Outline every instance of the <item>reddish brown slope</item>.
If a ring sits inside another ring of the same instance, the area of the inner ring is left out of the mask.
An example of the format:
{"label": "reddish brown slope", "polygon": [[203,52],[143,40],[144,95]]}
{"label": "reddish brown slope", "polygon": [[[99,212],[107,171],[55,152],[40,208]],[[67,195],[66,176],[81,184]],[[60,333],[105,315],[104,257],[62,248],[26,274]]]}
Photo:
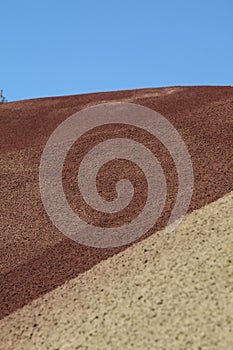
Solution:
{"label": "reddish brown slope", "polygon": [[[125,248],[109,249],[98,249],[82,246],[64,237],[51,223],[45,212],[40,198],[38,176],[40,157],[46,142],[53,130],[65,119],[73,113],[87,106],[106,101],[131,101],[151,108],[164,115],[177,129],[185,141],[193,161],[195,184],[193,196],[189,211],[199,208],[221,197],[232,190],[232,145],[233,87],[192,87],[182,88],[173,88],[136,90],[41,99],[15,102],[0,106],[1,130],[1,186],[2,198],[0,206],[3,217],[0,242],[1,254],[0,258],[1,274],[0,298],[1,304],[0,316],[3,317],[35,298],[83,272],[99,262]],[[168,196],[166,206],[161,217],[150,234],[163,227],[166,223],[175,200],[176,174],[173,169],[173,164],[168,153],[157,143],[152,150],[158,155],[164,167],[168,184]],[[106,129],[101,133],[96,134],[96,143],[111,135],[122,136],[122,128]],[[125,135],[147,143],[146,135],[126,130]],[[79,153],[85,153],[91,139],[91,134],[86,141],[80,142]],[[68,166],[65,176],[67,180],[72,179],[73,175]],[[67,181],[67,194],[72,195],[72,189]],[[71,198],[75,207],[76,197]],[[71,156],[71,165],[76,159]],[[140,174],[136,174],[140,183]],[[141,195],[145,194],[141,188]]]}

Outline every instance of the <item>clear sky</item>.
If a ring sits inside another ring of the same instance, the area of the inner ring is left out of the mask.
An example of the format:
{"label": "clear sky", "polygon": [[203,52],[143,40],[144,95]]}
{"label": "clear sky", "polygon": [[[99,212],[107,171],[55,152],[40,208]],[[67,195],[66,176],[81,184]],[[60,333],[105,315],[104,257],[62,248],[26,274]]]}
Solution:
{"label": "clear sky", "polygon": [[8,101],[38,97],[76,94],[89,92],[179,85],[233,85],[233,0],[227,0],[119,0],[36,0],[6,0],[1,2],[0,13],[1,32],[0,61],[0,85]]}

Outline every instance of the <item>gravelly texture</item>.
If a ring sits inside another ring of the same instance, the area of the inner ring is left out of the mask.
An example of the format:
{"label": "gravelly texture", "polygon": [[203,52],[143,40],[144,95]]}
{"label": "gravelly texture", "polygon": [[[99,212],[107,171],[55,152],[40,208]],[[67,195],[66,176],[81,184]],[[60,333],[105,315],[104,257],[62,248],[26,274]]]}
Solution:
{"label": "gravelly texture", "polygon": [[233,346],[233,228],[232,208],[233,202],[233,192],[219,200],[187,216],[175,233],[168,236],[162,231],[131,247],[125,251],[97,265],[87,272],[68,282],[0,321],[1,333],[0,348],[5,350],[48,349],[52,350],[59,349],[140,349],[193,350],[232,350]]}
{"label": "gravelly texture", "polygon": [[[82,246],[64,237],[51,223],[43,207],[40,197],[38,175],[40,157],[49,136],[59,124],[73,113],[88,106],[107,101],[124,101],[135,102],[153,109],[162,114],[174,125],[183,138],[189,150],[193,163],[195,182],[195,187],[189,210],[190,212],[216,200],[232,190],[233,168],[232,164],[233,112],[233,87],[177,87],[173,88],[147,89],[42,99],[14,102],[0,106],[0,142],[1,150],[0,159],[1,193],[0,210],[1,214],[0,259],[0,319],[43,294],[86,271],[103,260],[125,249],[125,247],[113,249],[98,249]],[[102,141],[107,137],[125,135],[144,143],[157,155],[165,171],[168,188],[167,200],[163,213],[155,226],[147,235],[154,233],[165,226],[175,201],[177,180],[174,165],[165,149],[156,142],[152,144],[145,134],[129,129],[123,130],[120,126],[113,129],[106,128],[100,132],[89,134],[81,141],[78,153],[70,154],[70,165],[64,175],[64,186],[71,204],[77,207],[77,195],[73,196],[72,180],[76,174],[72,173],[73,166],[93,143],[92,135],[96,142]],[[145,187],[141,186],[138,193],[145,197]],[[135,171],[134,174],[139,184],[141,180],[140,173]],[[132,206],[132,216],[140,202]],[[105,224],[105,217],[99,217],[98,222]],[[128,219],[131,214],[127,212],[123,218]],[[95,219],[87,217],[91,223]],[[106,169],[107,176],[111,169]],[[132,170],[125,168],[129,174]]]}

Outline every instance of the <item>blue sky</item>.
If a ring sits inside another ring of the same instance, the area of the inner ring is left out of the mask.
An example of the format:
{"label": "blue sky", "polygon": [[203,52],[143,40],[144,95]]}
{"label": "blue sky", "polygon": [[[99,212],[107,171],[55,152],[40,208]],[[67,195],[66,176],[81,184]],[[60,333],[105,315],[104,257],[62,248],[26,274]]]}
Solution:
{"label": "blue sky", "polygon": [[76,94],[89,92],[178,85],[233,85],[233,0],[160,0],[146,0],[142,1],[132,0],[64,0],[43,0],[37,1],[27,0],[2,1],[1,10],[0,87],[8,101],[38,97]]}

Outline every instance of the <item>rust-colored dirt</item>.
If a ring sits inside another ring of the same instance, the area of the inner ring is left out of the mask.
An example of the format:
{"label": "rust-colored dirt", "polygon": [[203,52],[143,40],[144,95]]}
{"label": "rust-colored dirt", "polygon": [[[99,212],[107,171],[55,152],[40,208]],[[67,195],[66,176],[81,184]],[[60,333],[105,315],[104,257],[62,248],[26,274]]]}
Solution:
{"label": "rust-colored dirt", "polygon": [[[232,190],[233,167],[232,158],[233,87],[177,87],[175,88],[146,89],[39,99],[15,102],[0,106],[1,131],[0,137],[1,141],[1,199],[0,208],[1,212],[0,263],[0,319],[36,298],[68,280],[89,269],[102,260],[127,248],[123,247],[114,249],[99,249],[83,246],[64,237],[51,223],[42,205],[39,190],[39,166],[41,154],[50,135],[59,124],[72,114],[88,106],[109,101],[128,101],[140,104],[155,110],[167,118],[179,132],[187,146],[193,162],[195,186],[189,212],[216,200]],[[169,154],[159,142],[152,143],[148,135],[133,128],[123,128],[119,125],[113,128],[108,126],[87,134],[69,153],[64,169],[64,187],[72,207],[89,222],[104,226],[112,226],[113,222],[119,224],[135,217],[141,209],[142,204],[146,197],[143,175],[139,169],[132,169],[132,164],[122,162],[121,164],[109,164],[104,170],[105,181],[116,182],[122,173],[133,181],[136,189],[134,201],[125,213],[109,218],[102,214],[96,214],[81,201],[80,193],[75,190],[76,166],[91,146],[110,137],[126,136],[142,142],[154,152],[161,162],[166,175],[168,190],[167,200],[163,213],[154,227],[146,235],[150,235],[165,226],[174,203],[177,187],[176,173],[173,162]],[[99,177],[98,187],[108,199],[114,198],[114,192],[106,191],[107,187]]]}

